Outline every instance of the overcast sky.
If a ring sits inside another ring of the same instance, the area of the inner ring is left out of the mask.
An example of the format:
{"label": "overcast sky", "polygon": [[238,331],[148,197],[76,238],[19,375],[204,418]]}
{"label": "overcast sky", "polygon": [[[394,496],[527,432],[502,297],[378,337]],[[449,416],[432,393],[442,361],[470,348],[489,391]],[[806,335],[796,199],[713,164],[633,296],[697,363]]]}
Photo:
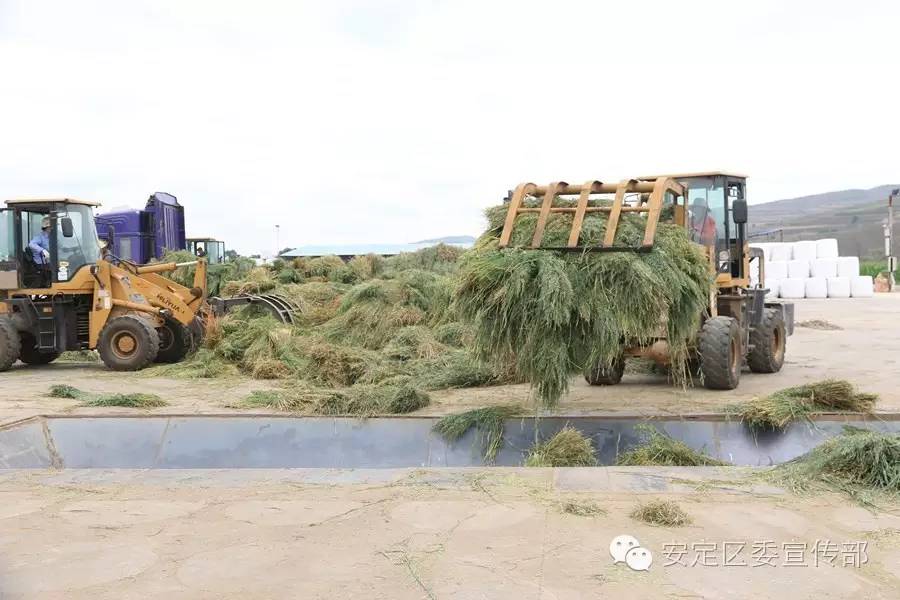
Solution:
{"label": "overcast sky", "polygon": [[728,169],[748,173],[751,203],[900,180],[900,3],[887,1],[549,1],[388,0],[276,1],[0,0],[0,180],[4,197],[60,195],[98,199],[107,207],[140,207],[152,191],[173,192],[186,207],[188,235],[214,235],[243,253],[275,251],[274,225],[281,225],[281,247],[320,243],[404,242],[445,235],[478,234],[484,210],[518,182],[610,180],[656,172]]}

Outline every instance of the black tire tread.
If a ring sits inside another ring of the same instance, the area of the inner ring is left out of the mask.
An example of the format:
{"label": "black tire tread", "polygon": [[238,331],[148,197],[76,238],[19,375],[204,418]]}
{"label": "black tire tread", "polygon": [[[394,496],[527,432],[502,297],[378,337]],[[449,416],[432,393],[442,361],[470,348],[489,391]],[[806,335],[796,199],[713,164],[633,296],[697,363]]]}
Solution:
{"label": "black tire tread", "polygon": [[732,338],[736,335],[740,342],[740,329],[736,319],[731,317],[719,316],[707,320],[702,327],[699,338],[699,355],[704,387],[717,390],[730,390],[737,387],[740,374],[740,356],[737,362],[738,366],[737,373],[732,371],[732,360],[730,355]]}
{"label": "black tire tread", "polygon": [[747,356],[747,362],[751,371],[758,373],[774,373],[780,371],[783,365],[784,355],[782,351],[780,359],[772,350],[771,339],[776,329],[780,327],[782,343],[786,345],[786,333],[783,315],[780,310],[772,308],[766,308],[763,313],[762,321],[758,327],[752,329],[750,333],[750,343],[752,347]]}
{"label": "black tire tread", "polygon": [[19,357],[21,348],[20,336],[17,330],[13,324],[8,318],[0,317],[0,371],[4,371],[9,370]]}
{"label": "black tire tread", "polygon": [[620,383],[624,372],[625,363],[624,357],[620,357],[611,367],[606,367],[596,366],[586,371],[584,375],[586,381],[589,385],[596,386],[616,385]]}
{"label": "black tire tread", "polygon": [[182,360],[192,348],[192,335],[190,331],[178,321],[173,319],[166,319],[166,323],[162,326],[170,331],[173,338],[173,344],[168,348],[163,348],[161,344],[154,361],[158,363],[176,363]]}

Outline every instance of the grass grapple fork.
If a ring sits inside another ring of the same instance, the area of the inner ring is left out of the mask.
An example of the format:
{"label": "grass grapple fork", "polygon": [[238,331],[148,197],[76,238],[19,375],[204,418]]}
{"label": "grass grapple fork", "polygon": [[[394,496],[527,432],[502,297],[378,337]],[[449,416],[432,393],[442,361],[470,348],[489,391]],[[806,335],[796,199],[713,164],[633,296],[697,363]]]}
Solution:
{"label": "grass grapple fork", "polygon": [[[544,186],[528,183],[519,184],[508,198],[508,210],[499,242],[499,248],[510,248],[517,219],[521,214],[534,213],[538,215],[531,241],[518,247],[565,252],[650,252],[661,217],[686,229],[693,242],[700,246],[709,260],[711,275],[715,283],[692,350],[705,386],[712,389],[733,389],[737,387],[743,365],[755,372],[770,373],[779,371],[783,365],[787,336],[793,332],[793,304],[765,302],[765,273],[761,263],[759,283],[752,285],[749,277],[751,260],[762,261],[761,254],[750,249],[746,236],[747,211],[746,176],[722,172],[704,172],[675,175],[647,176],[609,183],[593,179],[577,186],[559,181]],[[586,369],[586,380],[593,385],[611,385],[621,382],[626,357],[646,357],[665,367],[670,361],[665,331],[649,344],[638,345],[629,340],[622,340],[621,358],[610,367],[599,367]],[[567,243],[563,245],[543,245],[545,230],[551,215],[569,213],[572,217]],[[623,214],[637,214],[643,221],[643,237],[638,245],[617,245],[616,236]],[[583,244],[582,228],[586,217],[598,213],[606,216],[606,227],[600,244]]]}

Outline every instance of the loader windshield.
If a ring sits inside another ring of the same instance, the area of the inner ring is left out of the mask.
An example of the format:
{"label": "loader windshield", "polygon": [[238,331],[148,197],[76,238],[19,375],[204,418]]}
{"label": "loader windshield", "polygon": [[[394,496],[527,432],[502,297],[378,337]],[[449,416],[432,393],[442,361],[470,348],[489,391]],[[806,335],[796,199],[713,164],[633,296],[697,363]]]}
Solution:
{"label": "loader windshield", "polygon": [[56,273],[58,281],[69,281],[82,266],[97,263],[100,257],[99,240],[97,236],[96,227],[91,207],[77,204],[67,204],[59,208],[58,213],[60,217],[68,216],[72,220],[73,230],[73,237],[64,237],[59,219],[57,223],[56,239],[57,243],[57,252]]}

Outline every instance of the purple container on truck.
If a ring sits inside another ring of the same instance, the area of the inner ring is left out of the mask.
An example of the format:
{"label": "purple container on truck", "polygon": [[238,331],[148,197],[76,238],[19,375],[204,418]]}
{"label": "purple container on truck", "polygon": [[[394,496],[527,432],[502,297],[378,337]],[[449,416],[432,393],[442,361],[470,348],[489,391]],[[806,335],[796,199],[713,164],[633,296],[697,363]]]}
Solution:
{"label": "purple container on truck", "polygon": [[150,196],[144,209],[112,212],[96,216],[98,235],[109,243],[112,254],[119,258],[139,264],[144,264],[155,258],[162,258],[166,250],[186,250],[184,210],[175,197],[167,193],[157,192]]}

